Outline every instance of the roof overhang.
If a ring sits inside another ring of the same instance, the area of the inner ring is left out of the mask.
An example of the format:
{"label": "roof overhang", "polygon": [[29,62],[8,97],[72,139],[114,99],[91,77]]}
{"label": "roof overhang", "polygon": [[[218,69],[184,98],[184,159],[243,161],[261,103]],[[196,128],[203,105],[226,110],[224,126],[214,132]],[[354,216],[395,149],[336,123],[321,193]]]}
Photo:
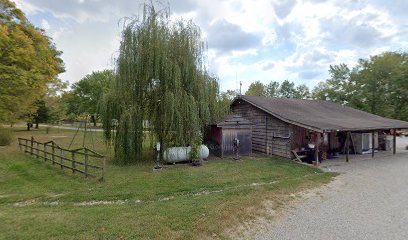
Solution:
{"label": "roof overhang", "polygon": [[311,126],[298,121],[296,121],[292,119],[288,119],[276,113],[271,111],[256,103],[247,98],[244,98],[240,96],[236,96],[233,100],[232,99],[231,106],[235,103],[239,101],[244,101],[269,114],[284,122],[298,126],[309,130],[322,133],[327,132],[334,132],[332,131],[340,132],[373,131],[377,130],[398,129],[408,129],[408,128],[403,128],[392,126],[385,126],[381,128],[375,127],[353,128],[343,128],[339,129],[333,128],[332,129],[320,128],[316,126]]}

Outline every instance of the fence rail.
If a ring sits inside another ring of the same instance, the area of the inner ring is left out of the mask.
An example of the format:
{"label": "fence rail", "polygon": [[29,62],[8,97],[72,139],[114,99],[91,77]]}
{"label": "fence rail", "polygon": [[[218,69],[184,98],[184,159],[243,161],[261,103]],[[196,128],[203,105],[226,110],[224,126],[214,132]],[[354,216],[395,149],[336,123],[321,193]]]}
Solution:
{"label": "fence rail", "polygon": [[46,142],[44,143],[37,141],[32,137],[31,139],[22,138],[18,138],[19,147],[23,151],[37,158],[41,158],[45,161],[49,161],[53,164],[59,165],[61,169],[66,168],[72,170],[73,174],[77,172],[83,174],[87,177],[89,176],[96,177],[101,174],[100,180],[105,181],[106,177],[106,157],[90,149],[86,148],[73,149],[73,150],[63,148],[59,146],[53,141]]}

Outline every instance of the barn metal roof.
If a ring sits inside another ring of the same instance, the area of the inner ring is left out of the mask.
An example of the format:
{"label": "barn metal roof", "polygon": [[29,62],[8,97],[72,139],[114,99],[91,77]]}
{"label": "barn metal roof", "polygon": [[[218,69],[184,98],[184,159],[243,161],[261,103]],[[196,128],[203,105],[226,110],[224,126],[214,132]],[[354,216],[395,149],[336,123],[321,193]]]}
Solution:
{"label": "barn metal roof", "polygon": [[382,117],[359,110],[337,104],[332,102],[319,100],[309,100],[278,98],[262,97],[248,96],[238,96],[232,103],[232,105],[239,103],[240,101],[244,101],[286,122],[303,127],[321,132],[326,131],[350,131],[373,130],[398,128],[399,129],[408,129],[408,122],[392,119]]}

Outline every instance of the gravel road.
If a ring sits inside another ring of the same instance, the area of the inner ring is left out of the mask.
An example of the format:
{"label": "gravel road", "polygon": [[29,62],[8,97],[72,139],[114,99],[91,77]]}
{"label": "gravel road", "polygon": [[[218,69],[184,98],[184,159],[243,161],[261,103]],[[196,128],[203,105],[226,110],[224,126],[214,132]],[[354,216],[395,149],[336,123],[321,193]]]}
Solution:
{"label": "gravel road", "polygon": [[345,164],[340,164],[328,167],[328,170],[342,173],[332,182],[326,186],[312,191],[304,195],[293,208],[289,208],[280,216],[254,236],[248,238],[263,239],[369,239],[408,239],[408,151],[401,150],[408,144],[408,138],[398,138],[397,155],[380,156],[376,158],[356,161]]}

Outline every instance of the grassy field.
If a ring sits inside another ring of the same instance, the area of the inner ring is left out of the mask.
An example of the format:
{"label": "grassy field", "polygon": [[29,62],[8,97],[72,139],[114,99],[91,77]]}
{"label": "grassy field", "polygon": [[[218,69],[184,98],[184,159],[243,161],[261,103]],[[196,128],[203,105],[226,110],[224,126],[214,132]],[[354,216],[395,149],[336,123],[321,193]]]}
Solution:
{"label": "grassy field", "polygon": [[[228,238],[225,230],[230,229],[242,222],[261,216],[263,212],[264,201],[273,201],[278,208],[291,198],[287,197],[292,193],[329,182],[334,175],[314,168],[296,164],[283,159],[260,156],[245,158],[239,161],[214,159],[200,167],[193,167],[188,164],[182,164],[167,166],[160,172],[152,172],[154,162],[131,166],[117,166],[108,161],[107,170],[107,181],[103,183],[93,179],[87,179],[80,175],[75,175],[66,170],[62,171],[55,166],[21,153],[14,142],[12,146],[0,148],[0,239],[177,239]],[[42,130],[29,132],[16,130],[15,136],[34,137],[40,140],[54,139],[62,146],[66,146],[72,138],[74,131],[53,131],[47,134]],[[97,150],[109,156],[112,152],[100,141],[97,145]],[[76,144],[83,144],[80,140]]]}

